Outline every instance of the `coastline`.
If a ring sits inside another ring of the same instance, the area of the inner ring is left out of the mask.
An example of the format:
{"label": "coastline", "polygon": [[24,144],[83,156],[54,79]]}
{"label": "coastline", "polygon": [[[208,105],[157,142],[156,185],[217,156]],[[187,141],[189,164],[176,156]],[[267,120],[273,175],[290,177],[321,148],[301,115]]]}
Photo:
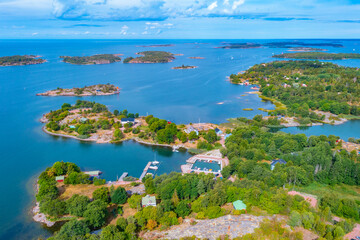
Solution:
{"label": "coastline", "polygon": [[75,97],[92,96],[106,96],[115,95],[120,93],[120,91],[109,93],[98,93],[92,94],[88,93],[80,94],[68,93],[70,94],[63,93],[65,94],[60,94],[48,93],[52,91],[53,90],[42,93],[37,93],[36,96],[42,96],[55,97],[60,96],[71,97]]}

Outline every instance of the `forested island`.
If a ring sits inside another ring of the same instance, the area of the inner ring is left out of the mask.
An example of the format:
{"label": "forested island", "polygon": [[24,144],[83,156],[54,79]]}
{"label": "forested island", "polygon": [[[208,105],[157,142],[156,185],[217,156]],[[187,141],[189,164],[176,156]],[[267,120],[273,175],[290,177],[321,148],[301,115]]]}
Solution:
{"label": "forested island", "polygon": [[[196,226],[196,232],[213,233],[212,238],[229,235],[233,238],[246,240],[265,239],[302,239],[310,234],[313,238],[342,239],[348,233],[359,227],[360,198],[359,192],[360,158],[355,151],[349,152],[343,149],[338,137],[332,135],[307,137],[303,134],[272,133],[265,127],[270,123],[259,115],[252,119],[238,118],[232,122],[231,134],[226,140],[221,152],[231,163],[222,170],[222,179],[213,174],[173,173],[153,177],[149,175],[140,181],[136,179],[117,185],[98,178],[92,178],[73,163],[57,162],[42,173],[38,179],[39,190],[36,196],[41,211],[51,220],[63,220],[67,221],[50,240],[77,239],[139,239],[170,238],[176,234],[176,238],[190,237],[194,234],[192,226]],[[248,233],[236,235],[227,231],[230,223],[224,222],[225,215],[236,224],[235,218],[251,227]],[[212,220],[212,229],[201,222]],[[178,225],[184,230],[177,232],[173,225]],[[235,203],[239,201],[242,205],[236,210]],[[144,190],[134,190],[142,185]],[[101,228],[101,233],[93,232]]]}
{"label": "forested island", "polygon": [[356,53],[334,53],[316,52],[298,52],[294,53],[285,53],[277,55],[273,55],[274,58],[286,58],[301,59],[305,59],[324,60],[335,60],[354,59],[360,59],[360,54]]}
{"label": "forested island", "polygon": [[34,55],[15,55],[13,56],[8,56],[0,57],[0,66],[13,66],[26,65],[41,64],[46,62],[46,60],[39,57],[41,57],[42,56]]}
{"label": "forested island", "polygon": [[255,43],[225,43],[224,42],[225,46],[217,47],[215,48],[230,49],[246,49],[255,48],[259,48],[263,45]]}
{"label": "forested island", "polygon": [[260,97],[268,101],[272,101],[276,106],[275,110],[269,112],[272,115],[278,115],[296,117],[296,120],[302,125],[310,124],[311,122],[320,123],[326,118],[328,123],[337,122],[342,122],[341,118],[357,118],[360,114],[360,85],[358,81],[360,78],[360,71],[356,68],[339,66],[335,64],[327,62],[311,61],[278,61],[269,63],[258,64],[250,68],[246,71],[237,75],[233,74],[229,77],[231,82],[237,84],[242,84],[246,82],[260,85]]}
{"label": "forested island", "polygon": [[84,65],[103,64],[108,64],[121,61],[121,57],[119,57],[119,54],[96,54],[98,55],[88,56],[81,56],[83,57],[77,56],[72,57],[70,56],[60,56],[60,58],[62,58],[64,62],[77,65]]}
{"label": "forested island", "polygon": [[145,45],[135,46],[138,47],[171,47],[176,45],[172,44],[154,44],[152,45]]}
{"label": "forested island", "polygon": [[99,96],[110,95],[119,94],[120,92],[120,88],[115,86],[116,85],[108,84],[98,84],[96,85],[86,86],[82,88],[73,88],[67,89],[59,88],[42,93],[35,94],[38,96]]}
{"label": "forested island", "polygon": [[113,143],[133,139],[142,143],[155,145],[176,146],[189,149],[204,150],[210,150],[221,147],[220,138],[214,130],[221,128],[225,133],[225,129],[214,124],[201,124],[177,125],[166,120],[157,118],[152,115],[145,117],[140,117],[138,113],[130,113],[126,110],[114,110],[112,114],[105,105],[93,102],[79,100],[73,105],[64,102],[61,109],[47,113],[43,117],[41,121],[47,124],[44,128],[45,132],[53,135],[73,138],[86,141],[94,141],[98,143]]}
{"label": "forested island", "polygon": [[170,53],[171,52],[159,51],[146,51],[137,53],[135,54],[139,55],[143,55],[144,56],[133,58],[134,57],[129,57],[125,58],[123,62],[126,63],[165,63],[172,62],[173,59],[175,59],[174,54]]}
{"label": "forested island", "polygon": [[329,43],[325,42],[319,43],[308,43],[297,41],[289,41],[287,42],[272,42],[260,44],[261,43],[224,43],[222,44],[226,46],[215,47],[217,48],[228,49],[247,49],[264,47],[275,48],[285,48],[296,51],[302,50],[303,51],[309,51],[310,49],[313,51],[325,51],[325,49],[312,48],[315,47],[331,47],[338,48],[343,47],[343,45],[338,43]]}
{"label": "forested island", "polygon": [[183,65],[182,66],[172,67],[172,69],[193,69],[197,68],[197,66]]}

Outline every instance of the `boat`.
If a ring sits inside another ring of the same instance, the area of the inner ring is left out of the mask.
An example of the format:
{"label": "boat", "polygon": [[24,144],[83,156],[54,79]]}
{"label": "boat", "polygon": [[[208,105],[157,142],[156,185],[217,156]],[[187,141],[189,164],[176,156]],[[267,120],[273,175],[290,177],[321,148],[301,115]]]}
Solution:
{"label": "boat", "polygon": [[149,169],[156,170],[159,168],[156,166],[149,166]]}
{"label": "boat", "polygon": [[155,161],[157,160],[151,162],[153,163],[151,164],[155,165],[159,164],[159,161]]}

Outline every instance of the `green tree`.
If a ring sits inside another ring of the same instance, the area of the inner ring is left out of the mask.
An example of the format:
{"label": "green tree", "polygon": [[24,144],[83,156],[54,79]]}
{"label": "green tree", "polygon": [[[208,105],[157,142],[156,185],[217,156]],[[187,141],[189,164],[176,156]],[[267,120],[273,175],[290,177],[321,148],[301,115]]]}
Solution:
{"label": "green tree", "polygon": [[66,202],[67,209],[70,214],[74,216],[82,217],[84,213],[87,208],[87,206],[90,202],[90,200],[87,196],[75,194],[69,199]]}
{"label": "green tree", "polygon": [[128,200],[129,206],[134,209],[139,209],[141,208],[141,204],[142,196],[137,194],[133,194]]}
{"label": "green tree", "polygon": [[288,224],[292,227],[296,227],[301,225],[302,223],[301,218],[301,214],[297,211],[291,211]]}
{"label": "green tree", "polygon": [[112,192],[110,198],[111,196],[111,202],[114,203],[118,204],[122,204],[126,203],[128,196],[126,191],[123,187],[119,187],[114,191]]}
{"label": "green tree", "polygon": [[211,129],[210,129],[204,137],[207,142],[212,144],[213,143],[217,141],[217,136],[215,130]]}
{"label": "green tree", "polygon": [[92,196],[94,200],[100,200],[104,202],[104,203],[108,203],[109,201],[109,191],[107,187],[102,187],[97,189],[93,192]]}
{"label": "green tree", "polygon": [[184,217],[189,215],[191,211],[191,210],[187,202],[183,200],[184,201],[180,201],[178,205],[176,207],[175,211],[178,216],[184,218]]}
{"label": "green tree", "polygon": [[80,237],[78,238],[85,236],[85,234],[90,233],[90,230],[85,221],[81,220],[80,221],[76,220],[71,220],[63,225],[59,231],[59,232],[56,233],[53,239],[56,240],[68,240],[79,239],[76,237]]}
{"label": "green tree", "polygon": [[100,240],[123,240],[127,239],[127,237],[126,233],[120,231],[117,227],[118,226],[113,225],[109,225],[102,229],[100,236]]}
{"label": "green tree", "polygon": [[85,220],[87,220],[92,227],[97,228],[103,226],[105,223],[107,212],[107,205],[104,201],[97,199],[99,200],[95,200],[89,204],[88,203],[87,209],[84,213],[83,217],[84,215]]}

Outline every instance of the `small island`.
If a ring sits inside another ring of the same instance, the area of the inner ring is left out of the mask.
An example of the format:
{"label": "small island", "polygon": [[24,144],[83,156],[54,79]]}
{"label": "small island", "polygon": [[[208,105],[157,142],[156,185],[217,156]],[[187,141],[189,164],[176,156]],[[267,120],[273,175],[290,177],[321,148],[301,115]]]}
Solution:
{"label": "small island", "polygon": [[172,44],[154,44],[152,45],[145,45],[135,46],[138,47],[171,47],[176,45]]}
{"label": "small island", "polygon": [[13,56],[8,56],[0,57],[0,66],[15,66],[28,65],[41,64],[46,62],[46,60],[39,57],[42,57],[38,55],[15,55]]}
{"label": "small island", "polygon": [[194,69],[198,67],[196,66],[182,65],[183,66],[173,67],[171,68],[173,69]]}
{"label": "small island", "polygon": [[225,43],[225,46],[216,47],[214,48],[231,49],[244,49],[259,48],[263,46],[261,44],[253,43]]}
{"label": "small island", "polygon": [[165,63],[172,62],[173,59],[175,59],[174,54],[169,52],[161,51],[146,51],[137,53],[135,54],[139,55],[143,55],[144,56],[133,58],[134,57],[129,57],[125,58],[123,62],[126,63]]}
{"label": "small island", "polygon": [[190,59],[205,59],[205,57],[187,57]]}
{"label": "small island", "polygon": [[307,52],[322,51],[327,51],[327,49],[318,48],[308,47],[291,47],[293,48],[289,48],[288,51],[297,52]]}
{"label": "small island", "polygon": [[96,85],[86,86],[82,88],[75,88],[67,89],[59,88],[42,93],[35,94],[38,96],[102,96],[118,94],[120,93],[120,89],[114,85],[110,84],[98,84]]}
{"label": "small island", "polygon": [[77,65],[85,65],[104,64],[108,64],[121,61],[121,58],[118,56],[121,54],[96,54],[98,55],[89,56],[85,56],[81,57],[77,56],[72,57],[70,56],[60,56],[60,58],[62,58],[64,62]]}
{"label": "small island", "polygon": [[303,59],[307,59],[326,60],[336,60],[355,59],[360,59],[360,54],[356,53],[334,53],[316,52],[298,52],[294,53],[285,53],[277,55],[273,55],[274,58],[284,58]]}

